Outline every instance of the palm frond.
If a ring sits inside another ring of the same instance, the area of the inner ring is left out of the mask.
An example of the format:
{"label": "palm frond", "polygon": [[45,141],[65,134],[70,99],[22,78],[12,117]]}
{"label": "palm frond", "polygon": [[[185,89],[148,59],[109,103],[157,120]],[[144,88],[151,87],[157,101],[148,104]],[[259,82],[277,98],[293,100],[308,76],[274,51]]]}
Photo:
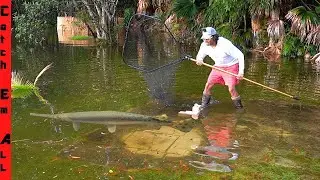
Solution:
{"label": "palm frond", "polygon": [[319,22],[319,20],[318,15],[311,11],[308,11],[305,7],[301,6],[299,6],[289,11],[285,18],[292,22],[291,29],[291,30],[294,34],[299,35],[302,40],[305,38],[308,32],[314,29]]}
{"label": "palm frond", "polygon": [[268,35],[268,36],[273,38],[278,39],[284,36],[285,32],[284,23],[282,20],[272,20],[274,21],[270,21],[267,29]]}
{"label": "palm frond", "polygon": [[173,5],[173,12],[175,12],[178,18],[183,17],[190,19],[193,19],[195,16],[197,12],[197,8],[193,0],[176,0]]}
{"label": "palm frond", "polygon": [[312,58],[311,61],[316,61],[318,58],[320,61],[320,53],[315,54]]}
{"label": "palm frond", "polygon": [[252,0],[248,2],[250,3],[249,7],[251,16],[252,15],[258,15],[260,16],[264,14],[265,16],[269,17],[272,11],[280,6],[281,2],[281,0]]}
{"label": "palm frond", "polygon": [[317,27],[310,31],[306,38],[306,40],[308,44],[312,44],[319,47],[320,45],[320,26],[317,26]]}

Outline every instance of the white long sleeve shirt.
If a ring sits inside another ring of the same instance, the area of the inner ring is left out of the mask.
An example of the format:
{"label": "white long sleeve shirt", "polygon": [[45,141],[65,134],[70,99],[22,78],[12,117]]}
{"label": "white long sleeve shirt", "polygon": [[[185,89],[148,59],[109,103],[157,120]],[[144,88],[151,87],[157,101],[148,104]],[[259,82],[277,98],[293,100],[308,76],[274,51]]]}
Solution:
{"label": "white long sleeve shirt", "polygon": [[225,67],[233,65],[239,63],[239,74],[244,74],[244,55],[237,47],[232,44],[232,42],[220,36],[216,46],[215,47],[209,46],[204,42],[201,45],[197,55],[196,58],[197,61],[203,61],[203,59],[207,56],[214,60],[215,64],[213,64],[217,67]]}

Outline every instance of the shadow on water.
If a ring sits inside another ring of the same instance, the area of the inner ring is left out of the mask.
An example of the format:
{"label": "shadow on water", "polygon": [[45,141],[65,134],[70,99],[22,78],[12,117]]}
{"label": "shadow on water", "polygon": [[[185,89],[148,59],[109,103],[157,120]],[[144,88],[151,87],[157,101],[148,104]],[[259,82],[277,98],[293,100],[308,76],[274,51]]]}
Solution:
{"label": "shadow on water", "polygon": [[[173,126],[152,127],[148,126],[123,126],[114,133],[108,133],[107,127],[100,125],[85,125],[77,133],[73,129],[71,123],[65,122],[58,123],[61,129],[56,132],[49,119],[30,117],[29,112],[50,113],[49,107],[45,106],[34,96],[13,100],[13,114],[12,125],[14,137],[13,142],[13,178],[18,179],[44,179],[54,177],[61,179],[77,179],[87,177],[104,177],[125,178],[133,174],[138,177],[147,170],[157,173],[176,172],[191,173],[193,178],[198,177],[197,173],[206,173],[212,170],[226,172],[233,170],[227,176],[252,179],[256,177],[273,179],[280,178],[285,175],[291,179],[319,177],[319,113],[319,73],[312,64],[290,60],[279,62],[269,62],[258,57],[247,57],[246,62],[246,77],[283,91],[301,96],[302,100],[298,102],[244,82],[238,87],[242,97],[245,108],[240,112],[234,109],[226,88],[219,85],[213,89],[214,95],[221,103],[210,107],[206,116],[197,121],[176,115],[181,110],[189,110],[195,102],[200,101],[200,96],[209,70],[187,62],[157,70],[149,73],[136,71],[123,63],[119,51],[115,48],[79,47],[61,46],[51,50],[31,52],[20,49],[15,50],[13,56],[13,68],[26,75],[31,80],[41,68],[50,62],[54,62],[54,67],[38,81],[41,95],[55,107],[55,113],[86,111],[116,111],[131,112],[153,116],[166,113],[169,118],[178,122]],[[190,162],[196,163],[201,169],[194,168]],[[116,173],[109,173],[112,168]],[[213,176],[209,173],[208,178]]]}

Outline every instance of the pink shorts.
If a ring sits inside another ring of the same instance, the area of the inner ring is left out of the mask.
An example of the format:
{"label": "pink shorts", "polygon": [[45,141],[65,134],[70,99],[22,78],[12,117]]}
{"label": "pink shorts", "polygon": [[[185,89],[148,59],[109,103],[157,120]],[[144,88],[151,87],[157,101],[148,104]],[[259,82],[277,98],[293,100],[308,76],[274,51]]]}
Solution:
{"label": "pink shorts", "polygon": [[[238,84],[239,82],[239,81],[236,76],[230,75],[226,73],[213,69],[212,70],[208,78],[207,83],[210,84],[220,84],[230,86],[234,86]],[[239,65],[238,63],[231,66],[225,67],[217,67],[217,68],[230,72],[234,74],[238,74],[239,70]]]}

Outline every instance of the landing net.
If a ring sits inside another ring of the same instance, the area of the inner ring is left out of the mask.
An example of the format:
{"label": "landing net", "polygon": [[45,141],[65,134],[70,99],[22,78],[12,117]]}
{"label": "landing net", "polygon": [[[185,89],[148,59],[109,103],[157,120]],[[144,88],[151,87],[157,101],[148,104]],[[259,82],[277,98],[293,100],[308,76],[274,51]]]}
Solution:
{"label": "landing net", "polygon": [[123,59],[125,63],[129,66],[144,72],[151,72],[159,69],[165,67],[172,65],[177,64],[183,60],[182,55],[180,44],[176,40],[167,27],[164,22],[159,19],[155,17],[139,14],[135,14],[131,19],[128,24],[126,32],[126,37],[125,42],[123,48]]}

